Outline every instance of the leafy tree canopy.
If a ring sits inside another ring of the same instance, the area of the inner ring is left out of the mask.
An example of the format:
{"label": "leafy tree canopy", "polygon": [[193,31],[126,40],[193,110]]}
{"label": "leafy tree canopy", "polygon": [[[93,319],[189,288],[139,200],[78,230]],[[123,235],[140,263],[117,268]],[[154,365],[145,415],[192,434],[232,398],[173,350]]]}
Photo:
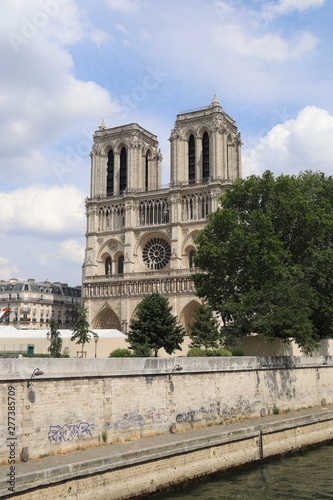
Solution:
{"label": "leafy tree canopy", "polygon": [[138,305],[136,318],[131,320],[129,327],[130,330],[127,337],[127,341],[136,356],[149,356],[152,350],[156,357],[159,350],[163,347],[168,354],[172,354],[175,350],[180,349],[185,333],[184,329],[179,325],[176,317],[171,312],[172,308],[168,304],[168,300],[157,293],[152,293],[144,298]]}
{"label": "leafy tree canopy", "polygon": [[201,348],[202,346],[206,349],[210,348],[217,349],[219,345],[219,339],[220,337],[218,328],[217,323],[212,314],[211,308],[204,304],[200,304],[195,310],[193,316],[193,322],[189,325],[191,329],[191,339],[190,348]]}
{"label": "leafy tree canopy", "polygon": [[293,338],[305,352],[311,352],[322,338],[333,337],[333,179],[321,173],[304,172],[296,176],[282,175],[276,178],[267,170],[261,177],[255,176],[238,180],[221,196],[221,207],[211,215],[209,225],[197,236],[198,250],[195,257],[195,264],[202,271],[193,277],[198,295],[206,300],[212,308],[222,316],[226,326],[222,328],[226,344],[231,345],[250,333],[256,333],[268,338]]}

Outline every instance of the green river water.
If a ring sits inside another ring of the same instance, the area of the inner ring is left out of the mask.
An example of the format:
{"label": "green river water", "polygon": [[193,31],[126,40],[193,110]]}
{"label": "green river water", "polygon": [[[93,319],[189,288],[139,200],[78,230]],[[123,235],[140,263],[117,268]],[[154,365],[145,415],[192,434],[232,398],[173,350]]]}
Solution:
{"label": "green river water", "polygon": [[320,500],[333,499],[333,442],[318,447],[301,450],[297,452],[240,468],[232,471],[221,473],[200,481],[159,494],[152,495],[148,499],[157,500],[296,500]]}

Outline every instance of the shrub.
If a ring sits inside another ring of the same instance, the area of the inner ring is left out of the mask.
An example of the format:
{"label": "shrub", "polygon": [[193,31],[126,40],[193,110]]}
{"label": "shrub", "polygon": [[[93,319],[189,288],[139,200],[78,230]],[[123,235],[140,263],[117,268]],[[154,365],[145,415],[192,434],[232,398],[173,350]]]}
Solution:
{"label": "shrub", "polygon": [[235,356],[244,356],[244,351],[239,347],[236,346],[231,349],[231,352],[234,357]]}
{"label": "shrub", "polygon": [[22,357],[33,358],[49,358],[52,356],[49,354],[36,353],[32,354],[24,353],[19,353],[22,354]]}
{"label": "shrub", "polygon": [[150,357],[152,356],[152,352],[148,345],[137,345],[136,347],[131,350],[133,358],[134,357]]}
{"label": "shrub", "polygon": [[108,357],[112,358],[115,357],[131,357],[132,355],[131,351],[129,349],[123,348],[118,348],[114,350],[113,350]]}
{"label": "shrub", "polygon": [[222,349],[211,349],[206,351],[206,356],[211,357],[223,357],[232,356],[232,354],[230,351],[220,348]]}
{"label": "shrub", "polygon": [[190,357],[205,357],[207,351],[203,349],[197,347],[193,347],[188,350],[187,356]]}

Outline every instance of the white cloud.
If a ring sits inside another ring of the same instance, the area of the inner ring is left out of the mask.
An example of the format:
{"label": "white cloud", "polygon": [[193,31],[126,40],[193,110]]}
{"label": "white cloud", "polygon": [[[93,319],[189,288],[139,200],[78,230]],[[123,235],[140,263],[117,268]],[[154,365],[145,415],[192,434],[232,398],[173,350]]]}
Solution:
{"label": "white cloud", "polygon": [[1,229],[4,233],[36,235],[43,235],[47,238],[52,237],[57,237],[65,235],[82,235],[84,232],[85,216],[84,211],[84,194],[74,186],[70,186],[58,187],[60,186],[46,187],[33,185],[27,188],[22,188],[15,190],[10,193],[0,193],[0,225]]}
{"label": "white cloud", "polygon": [[257,146],[250,151],[245,151],[243,157],[243,176],[245,177],[251,174],[259,174],[266,170],[270,170],[277,174],[296,174],[302,171],[310,170],[323,172],[329,175],[333,175],[333,116],[325,110],[310,105],[301,110],[295,119],[288,120],[281,124],[274,126],[266,136],[259,140]]}
{"label": "white cloud", "polygon": [[143,2],[140,0],[106,0],[106,5],[112,10],[116,10],[121,11],[127,13],[136,14],[140,11],[143,6]]}
{"label": "white cloud", "polygon": [[16,277],[19,271],[16,265],[14,264],[8,259],[0,256],[0,276],[2,280],[7,280],[11,278],[12,277]]}
{"label": "white cloud", "polygon": [[218,0],[213,2],[212,6],[213,6],[215,12],[222,21],[225,17],[232,15],[230,14],[234,14],[235,10],[233,6],[229,3],[222,1],[218,1]]}
{"label": "white cloud", "polygon": [[311,8],[317,8],[323,6],[326,0],[280,0],[277,2],[265,2],[263,8],[264,18],[270,18],[277,17],[277,16],[289,14],[295,11],[302,12]]}
{"label": "white cloud", "polygon": [[217,28],[213,31],[213,35],[218,43],[224,45],[229,51],[234,52],[242,57],[249,57],[261,59],[269,61],[276,61],[283,62],[291,59],[295,59],[312,50],[316,47],[318,40],[310,33],[301,33],[288,41],[279,35],[271,33],[267,33],[261,36],[254,36],[247,32],[246,28],[240,25],[233,24],[221,26]]}
{"label": "white cloud", "polygon": [[62,45],[76,42],[88,36],[98,43],[106,41],[108,35],[94,28],[81,19],[83,16],[73,0],[54,0],[56,14],[48,15],[42,6],[49,4],[44,2],[18,0],[14,2],[3,0],[0,25],[0,57],[3,69],[0,85],[0,110],[1,114],[0,133],[0,169],[5,172],[4,177],[7,182],[30,182],[39,181],[43,176],[52,175],[50,162],[46,161],[44,147],[52,141],[56,142],[68,132],[78,128],[91,127],[91,123],[99,122],[102,116],[110,115],[117,110],[117,106],[108,91],[93,81],[84,81],[74,76],[74,62],[70,54]]}
{"label": "white cloud", "polygon": [[116,25],[116,29],[123,34],[127,36],[129,36],[130,35],[128,31],[124,26],[118,23]]}
{"label": "white cloud", "polygon": [[79,241],[73,239],[69,239],[62,242],[56,255],[57,260],[63,260],[74,263],[82,265],[84,258],[84,253],[85,247],[79,243]]}
{"label": "white cloud", "polygon": [[41,36],[52,40],[62,44],[71,44],[76,42],[83,37],[87,27],[85,22],[82,22],[83,16],[80,12],[75,0],[54,0],[51,2],[40,0],[30,0],[27,2],[24,0],[2,0],[1,7],[1,11],[0,32],[5,33],[8,40],[11,44],[13,48],[28,45],[30,41]]}
{"label": "white cloud", "polygon": [[77,240],[73,239],[66,239],[57,244],[53,244],[51,249],[48,245],[40,251],[41,250],[36,249],[36,259],[42,268],[49,268],[49,275],[54,266],[60,266],[69,269],[74,269],[77,275],[78,275],[84,260],[84,245]]}
{"label": "white cloud", "polygon": [[110,34],[103,30],[98,29],[94,29],[91,34],[91,39],[98,45],[96,46],[100,46],[109,41],[112,41],[112,38]]}

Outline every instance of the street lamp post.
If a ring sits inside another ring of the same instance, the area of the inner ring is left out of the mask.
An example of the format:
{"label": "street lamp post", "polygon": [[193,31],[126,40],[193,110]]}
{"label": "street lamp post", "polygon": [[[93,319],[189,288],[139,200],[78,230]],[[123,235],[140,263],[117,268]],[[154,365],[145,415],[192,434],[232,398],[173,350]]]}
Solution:
{"label": "street lamp post", "polygon": [[96,334],[95,336],[94,334],[95,349],[95,358],[97,358],[97,345],[99,338],[100,337]]}

